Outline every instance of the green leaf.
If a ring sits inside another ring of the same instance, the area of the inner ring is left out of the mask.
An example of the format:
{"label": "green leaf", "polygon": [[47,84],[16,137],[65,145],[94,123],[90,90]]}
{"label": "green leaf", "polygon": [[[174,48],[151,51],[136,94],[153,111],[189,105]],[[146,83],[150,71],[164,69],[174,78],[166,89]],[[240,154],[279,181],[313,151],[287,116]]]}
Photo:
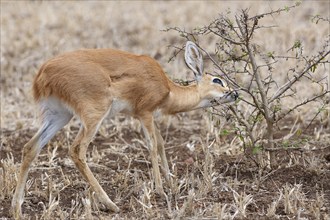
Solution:
{"label": "green leaf", "polygon": [[276,112],[281,111],[281,105],[275,105],[273,111]]}
{"label": "green leaf", "polygon": [[186,34],[184,33],[180,33],[181,38],[182,37],[186,37]]}
{"label": "green leaf", "polygon": [[300,129],[299,128],[296,132],[296,135],[299,136],[302,134],[302,130]]}
{"label": "green leaf", "polygon": [[311,71],[314,73],[317,67],[316,63],[315,66],[314,64],[311,68]]}
{"label": "green leaf", "polygon": [[263,148],[259,145],[255,145],[252,150],[253,155],[254,154],[258,154],[262,149]]}
{"label": "green leaf", "polygon": [[244,142],[244,139],[242,135],[238,135],[239,139],[243,142]]}
{"label": "green leaf", "polygon": [[224,129],[221,131],[221,135],[225,136],[229,134],[230,132],[228,130]]}
{"label": "green leaf", "polygon": [[270,52],[268,52],[267,55],[268,57],[274,59],[274,51]]}
{"label": "green leaf", "polygon": [[286,140],[285,142],[284,140],[283,144],[282,142],[283,148],[288,148],[290,146],[290,142]]}
{"label": "green leaf", "polygon": [[296,48],[300,48],[302,44],[300,40],[297,40],[294,42],[293,49]]}
{"label": "green leaf", "polygon": [[323,107],[320,107],[318,110],[318,112],[322,112],[327,110],[326,109],[323,105]]}

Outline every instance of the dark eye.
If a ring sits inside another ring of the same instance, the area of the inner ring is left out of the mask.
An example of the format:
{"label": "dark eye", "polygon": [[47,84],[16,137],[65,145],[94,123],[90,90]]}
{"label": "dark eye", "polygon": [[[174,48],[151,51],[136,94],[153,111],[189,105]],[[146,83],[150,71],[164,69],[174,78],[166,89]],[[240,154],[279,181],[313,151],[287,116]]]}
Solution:
{"label": "dark eye", "polygon": [[214,83],[220,84],[223,88],[224,86],[222,80],[221,80],[218,78],[214,78],[213,80],[213,84]]}

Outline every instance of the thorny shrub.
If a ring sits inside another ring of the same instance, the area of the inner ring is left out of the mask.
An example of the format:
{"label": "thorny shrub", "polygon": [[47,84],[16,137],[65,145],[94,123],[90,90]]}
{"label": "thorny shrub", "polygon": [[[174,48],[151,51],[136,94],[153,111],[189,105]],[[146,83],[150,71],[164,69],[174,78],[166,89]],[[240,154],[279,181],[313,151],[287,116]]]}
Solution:
{"label": "thorny shrub", "polygon": [[[233,120],[235,124],[235,132],[241,141],[241,145],[249,157],[262,169],[269,167],[274,168],[278,167],[278,160],[276,156],[276,151],[281,149],[287,143],[293,137],[299,136],[303,131],[299,128],[294,129],[294,124],[289,133],[278,138],[274,138],[274,133],[283,121],[293,118],[292,113],[312,102],[317,102],[318,110],[314,114],[307,127],[320,117],[326,127],[329,110],[329,76],[321,77],[316,72],[327,71],[330,50],[329,46],[330,36],[324,36],[322,46],[315,54],[305,54],[303,42],[299,40],[294,41],[284,54],[279,51],[268,51],[260,48],[267,47],[268,40],[264,39],[265,45],[259,45],[254,41],[254,37],[265,29],[275,29],[277,26],[265,25],[261,21],[269,16],[274,19],[284,13],[288,13],[299,6],[299,1],[293,5],[257,15],[251,16],[248,9],[241,11],[233,16],[230,11],[222,14],[209,24],[201,28],[196,28],[190,32],[176,27],[167,29],[164,31],[176,31],[185,39],[194,41],[212,63],[216,70],[216,74],[225,78],[241,94],[238,101],[224,110],[216,109],[212,112],[214,118],[221,118],[217,116],[224,116]],[[297,86],[302,82],[310,86],[319,86],[319,92],[312,94],[300,103],[292,102],[301,91]],[[217,39],[213,53],[210,53],[203,48],[205,38],[211,36]],[[328,25],[330,20],[317,15],[311,18],[311,22],[320,25]],[[284,69],[281,64],[288,61],[293,61],[294,66]],[[173,58],[185,48],[174,46],[175,50]],[[291,101],[294,105],[287,107],[282,103]],[[285,75],[285,79],[277,77]],[[269,155],[263,158],[261,154]]]}

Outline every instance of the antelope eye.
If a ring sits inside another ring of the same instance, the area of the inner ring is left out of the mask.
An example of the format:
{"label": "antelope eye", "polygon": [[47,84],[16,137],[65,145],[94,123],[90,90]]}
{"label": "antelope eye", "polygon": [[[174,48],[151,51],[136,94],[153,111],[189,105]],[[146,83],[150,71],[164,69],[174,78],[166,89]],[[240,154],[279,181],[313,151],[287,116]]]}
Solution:
{"label": "antelope eye", "polygon": [[214,78],[213,80],[213,84],[214,83],[220,84],[223,88],[224,86],[224,85],[221,79],[217,78]]}

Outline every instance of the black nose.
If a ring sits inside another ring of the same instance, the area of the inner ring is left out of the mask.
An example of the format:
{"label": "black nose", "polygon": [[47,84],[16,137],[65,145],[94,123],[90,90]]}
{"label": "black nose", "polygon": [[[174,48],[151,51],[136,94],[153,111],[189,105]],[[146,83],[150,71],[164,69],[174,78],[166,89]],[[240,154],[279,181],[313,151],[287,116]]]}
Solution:
{"label": "black nose", "polygon": [[237,91],[233,91],[231,94],[232,98],[234,98],[236,100],[239,96],[239,95]]}

